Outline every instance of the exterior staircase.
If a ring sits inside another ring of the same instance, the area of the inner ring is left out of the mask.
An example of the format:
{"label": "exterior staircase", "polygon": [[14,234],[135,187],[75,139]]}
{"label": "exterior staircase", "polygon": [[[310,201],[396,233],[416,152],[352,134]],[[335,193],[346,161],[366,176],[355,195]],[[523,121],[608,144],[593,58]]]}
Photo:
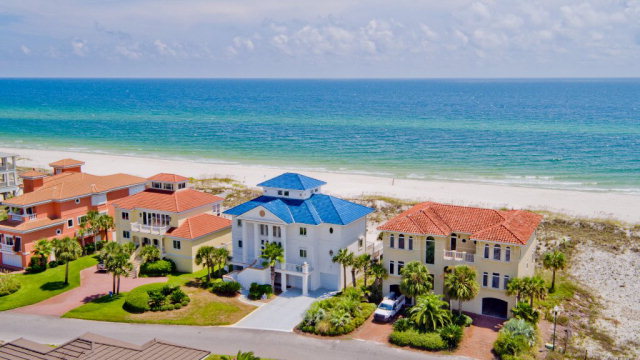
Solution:
{"label": "exterior staircase", "polygon": [[130,258],[130,261],[133,266],[131,271],[129,273],[129,277],[133,278],[137,278],[139,274],[142,261],[141,257],[139,255],[142,248],[142,246],[138,246],[138,247],[132,254]]}

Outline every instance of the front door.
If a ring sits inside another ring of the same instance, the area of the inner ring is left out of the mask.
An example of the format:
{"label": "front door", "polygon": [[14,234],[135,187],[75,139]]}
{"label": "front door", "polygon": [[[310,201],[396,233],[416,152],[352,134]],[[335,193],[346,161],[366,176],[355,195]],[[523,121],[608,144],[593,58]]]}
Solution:
{"label": "front door", "polygon": [[450,250],[451,250],[455,251],[456,249],[457,241],[456,237],[452,237],[450,240]]}

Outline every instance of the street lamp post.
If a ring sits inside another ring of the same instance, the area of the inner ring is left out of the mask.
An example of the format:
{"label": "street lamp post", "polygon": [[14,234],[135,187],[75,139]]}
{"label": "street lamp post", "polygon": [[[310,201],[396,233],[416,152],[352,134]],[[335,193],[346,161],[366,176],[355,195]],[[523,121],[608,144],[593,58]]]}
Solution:
{"label": "street lamp post", "polygon": [[552,351],[555,351],[556,335],[557,317],[557,315],[560,310],[559,306],[555,305],[553,309],[554,315],[554,319],[553,338]]}

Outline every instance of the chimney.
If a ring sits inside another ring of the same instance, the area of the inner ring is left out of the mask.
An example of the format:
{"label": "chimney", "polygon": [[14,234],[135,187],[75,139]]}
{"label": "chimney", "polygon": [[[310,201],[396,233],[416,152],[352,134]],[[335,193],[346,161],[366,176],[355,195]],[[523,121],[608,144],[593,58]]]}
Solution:
{"label": "chimney", "polygon": [[64,159],[49,164],[53,169],[54,175],[70,172],[78,173],[82,172],[81,168],[85,163],[82,161],[68,158]]}
{"label": "chimney", "polygon": [[20,175],[23,181],[23,193],[29,193],[34,191],[43,186],[44,180],[43,180],[47,175],[39,172],[34,169],[21,174]]}

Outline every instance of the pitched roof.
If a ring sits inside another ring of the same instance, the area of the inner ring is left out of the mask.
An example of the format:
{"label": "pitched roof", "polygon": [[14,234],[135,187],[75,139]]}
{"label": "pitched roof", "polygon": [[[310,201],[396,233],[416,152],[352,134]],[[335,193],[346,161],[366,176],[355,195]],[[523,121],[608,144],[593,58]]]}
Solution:
{"label": "pitched roof", "polygon": [[170,229],[166,234],[170,236],[186,239],[195,239],[205,235],[210,234],[231,226],[231,221],[221,217],[210,214],[202,214],[186,219],[179,227]]}
{"label": "pitched roof", "polygon": [[210,204],[216,203],[223,200],[223,198],[207,193],[188,188],[182,190],[173,192],[153,189],[148,189],[142,192],[118,200],[114,202],[114,206],[126,209],[132,209],[139,208],[177,213]]}
{"label": "pitched roof", "polygon": [[525,245],[542,220],[542,216],[531,212],[520,210],[510,210],[506,211],[444,204],[432,202],[426,202],[416,205],[377,228],[381,230],[418,234],[446,236],[458,232],[471,234],[471,239],[520,244]]}
{"label": "pitched roof", "polygon": [[167,182],[181,182],[186,181],[189,179],[186,177],[174,174],[166,173],[160,173],[155,175],[148,178],[148,180],[154,181]]}
{"label": "pitched roof", "polygon": [[49,166],[54,167],[74,167],[79,165],[83,165],[86,164],[82,161],[69,158],[64,159],[60,160],[50,163]]}
{"label": "pitched roof", "polygon": [[286,223],[299,223],[315,225],[322,223],[345,225],[365,216],[374,211],[371,208],[324,194],[315,194],[305,200],[284,198],[265,196],[261,196],[230,209],[224,212],[225,214],[236,215],[241,215],[259,206],[263,207],[275,215]]}
{"label": "pitched roof", "polygon": [[309,177],[300,174],[294,173],[284,173],[274,178],[270,179],[258,184],[258,186],[265,187],[278,188],[296,190],[305,190],[309,189],[316,188],[325,184],[326,182]]}
{"label": "pitched roof", "polygon": [[21,338],[0,346],[0,359],[25,360],[70,360],[75,359],[90,360],[105,360],[110,359],[131,360],[201,360],[210,354],[210,352],[154,339],[142,345],[138,345],[90,333],[85,334],[62,345],[54,348]]}
{"label": "pitched roof", "polygon": [[35,170],[35,169],[33,170],[28,171],[21,173],[20,172],[20,177],[25,178],[37,178],[49,176],[46,174]]}
{"label": "pitched roof", "polygon": [[37,229],[54,226],[65,223],[67,221],[63,219],[51,219],[44,217],[46,218],[40,218],[28,221],[21,222],[9,220],[0,221],[0,229],[7,231],[28,232],[32,230]]}
{"label": "pitched roof", "polygon": [[2,203],[8,205],[16,205],[21,206],[50,201],[61,200],[111,191],[115,189],[127,187],[146,183],[147,179],[127,174],[117,174],[102,176],[93,175],[86,173],[70,173],[68,172],[44,178],[44,182],[43,186],[31,192],[9,199],[3,201]]}

